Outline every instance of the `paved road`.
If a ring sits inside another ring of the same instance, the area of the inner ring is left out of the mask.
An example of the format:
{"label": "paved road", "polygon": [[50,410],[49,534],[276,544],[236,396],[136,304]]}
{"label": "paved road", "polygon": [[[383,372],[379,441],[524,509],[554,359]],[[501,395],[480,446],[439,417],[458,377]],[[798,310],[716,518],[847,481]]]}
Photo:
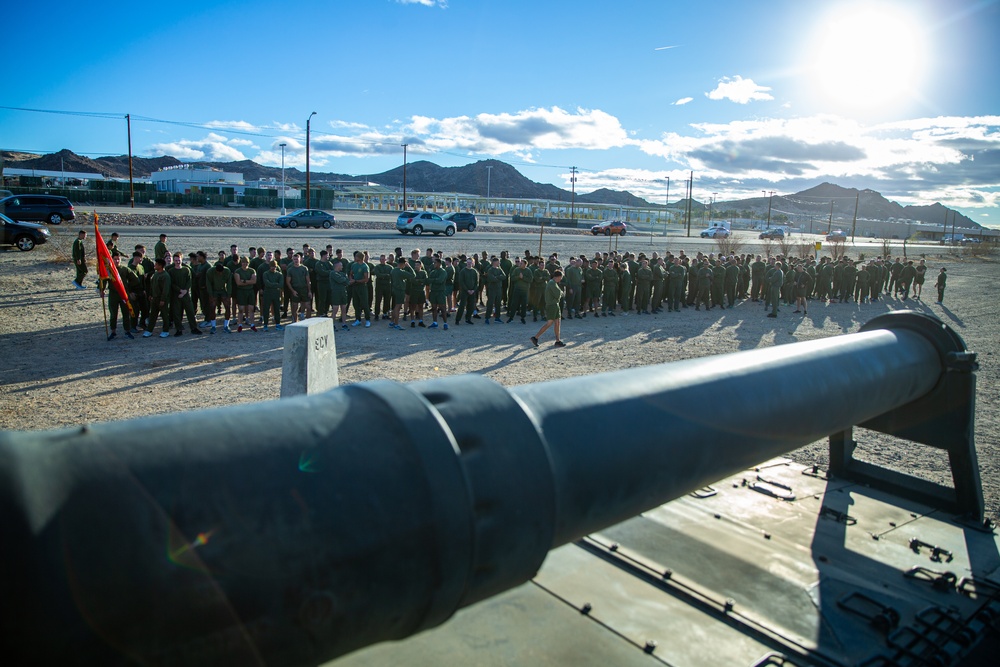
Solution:
{"label": "paved road", "polygon": [[[402,240],[401,235],[393,229],[370,229],[364,230],[337,228],[330,230],[309,229],[289,230],[277,228],[254,228],[167,226],[141,227],[143,237],[155,237],[162,233],[179,237],[224,237],[236,240],[265,238],[314,243],[322,240],[324,245],[334,240],[387,242],[392,239]],[[683,229],[669,229],[666,238],[658,230],[651,240],[648,233],[636,230],[621,239],[612,239],[610,246],[640,250],[648,244],[655,248],[666,246],[711,252],[717,249],[712,239],[700,239],[700,228],[692,228],[692,237],[686,237]],[[97,206],[97,213],[133,213],[155,215],[176,215],[231,218],[243,217],[273,219],[279,214],[275,210],[227,207],[213,208],[193,208]],[[524,229],[522,225],[513,225],[508,217],[491,216],[491,222],[486,224],[481,215],[479,228],[472,234],[461,232],[450,240],[443,236],[427,235],[421,238],[436,239],[437,243],[466,245],[476,239],[486,242],[499,241],[521,244],[538,238],[538,231],[510,232],[491,232],[489,228]],[[338,210],[334,212],[340,220],[375,222],[389,224],[395,221],[396,213],[387,211]],[[869,256],[881,254],[882,240],[857,238],[855,244],[846,244]],[[745,251],[759,252],[761,242],[756,231],[736,230],[735,235],[744,242]],[[831,245],[825,241],[825,234],[795,234],[790,238],[793,244],[823,242],[822,254],[827,254]],[[609,245],[607,237],[592,237],[583,234],[564,238],[560,240],[576,239],[581,243],[589,243],[596,249],[606,250]],[[922,252],[943,247],[936,243],[907,243],[907,252]],[[102,230],[135,236],[137,228],[133,226],[102,225]],[[902,254],[902,241],[893,241],[892,252]],[[407,234],[408,244],[417,239]],[[771,251],[777,251],[779,245],[775,242]]]}

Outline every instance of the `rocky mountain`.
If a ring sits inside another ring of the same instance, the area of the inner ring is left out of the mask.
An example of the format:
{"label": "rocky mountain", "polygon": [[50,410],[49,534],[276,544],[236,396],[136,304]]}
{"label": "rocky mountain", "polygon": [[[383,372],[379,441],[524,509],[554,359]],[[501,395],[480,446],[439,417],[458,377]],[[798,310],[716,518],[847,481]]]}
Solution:
{"label": "rocky mountain", "polygon": [[[531,181],[506,162],[490,159],[458,167],[444,167],[422,160],[408,163],[406,168],[407,190],[417,192],[453,192],[483,196],[505,197],[529,199],[543,199],[570,202],[572,192],[551,185]],[[890,201],[874,190],[846,188],[830,183],[823,183],[798,193],[774,196],[773,209],[789,215],[810,216],[829,215],[831,200],[835,218],[853,218],[856,200],[859,218],[882,219],[898,218],[941,224],[955,212],[939,203],[926,206],[906,206]],[[45,155],[2,152],[5,166],[55,171],[99,173],[116,178],[128,178],[128,156],[110,156],[93,159],[65,150]],[[404,168],[400,166],[378,174],[354,175],[312,171],[310,176],[313,183],[365,180],[393,188],[402,186]],[[641,207],[659,207],[626,191],[602,189],[589,193],[576,192],[576,202]],[[262,178],[281,178],[281,167],[269,167],[245,160],[237,162],[190,162],[186,164],[243,173],[247,181]],[[169,155],[153,158],[133,157],[133,175],[137,178],[148,178],[151,172],[183,162]],[[756,197],[725,202],[715,201],[715,211],[734,210],[738,212],[751,209],[758,216],[768,209],[769,197]],[[304,183],[306,174],[295,168],[285,168],[285,179],[291,183]],[[955,217],[956,228],[980,228],[979,224],[958,213]],[[704,210],[705,205],[696,200],[691,204],[694,211]],[[682,209],[686,201],[671,202],[670,209]]]}
{"label": "rocky mountain", "polygon": [[[913,220],[934,224],[944,224],[947,217],[949,225],[954,214],[956,228],[981,228],[981,226],[966,216],[959,214],[939,203],[923,206],[903,206],[887,199],[879,192],[869,189],[844,188],[835,184],[825,182],[819,185],[793,194],[783,195],[776,194],[772,204],[775,211],[802,216],[829,216],[832,201],[834,219],[853,219],[856,204],[858,218],[885,220],[892,219]],[[726,202],[716,202],[716,210],[750,208],[759,213],[768,209],[768,197],[756,197],[748,199]]]}

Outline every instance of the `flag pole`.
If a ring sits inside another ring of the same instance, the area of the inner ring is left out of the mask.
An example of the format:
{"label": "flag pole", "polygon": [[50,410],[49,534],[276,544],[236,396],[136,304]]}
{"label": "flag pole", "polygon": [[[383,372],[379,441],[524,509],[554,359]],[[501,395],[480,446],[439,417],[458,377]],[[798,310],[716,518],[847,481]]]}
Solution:
{"label": "flag pole", "polygon": [[104,321],[106,333],[106,337],[110,335],[108,320],[107,308],[106,301],[103,290],[100,288],[101,280],[102,279],[98,278],[98,284],[99,296],[102,304],[102,308],[104,316]]}
{"label": "flag pole", "polygon": [[101,301],[104,318],[105,330],[106,337],[110,336],[106,301],[103,287],[107,287],[107,280],[102,286],[101,269],[105,260],[101,252],[101,246],[104,242],[101,238],[98,226],[98,215],[95,209],[93,215],[95,234],[95,242],[97,246],[97,264],[98,278],[97,282],[99,297]]}

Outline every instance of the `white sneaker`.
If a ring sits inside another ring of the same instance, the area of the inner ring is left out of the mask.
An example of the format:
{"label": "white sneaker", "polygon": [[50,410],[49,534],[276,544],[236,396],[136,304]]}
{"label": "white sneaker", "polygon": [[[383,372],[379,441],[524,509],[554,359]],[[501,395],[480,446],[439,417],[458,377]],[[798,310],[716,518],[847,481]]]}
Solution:
{"label": "white sneaker", "polygon": [[158,336],[161,338],[167,338],[171,335],[168,332],[164,331]]}
{"label": "white sneaker", "polygon": [[371,322],[366,320],[365,325],[366,328],[370,328],[371,326]]}
{"label": "white sneaker", "polygon": [[352,325],[352,326],[356,327],[360,325],[361,324],[360,320],[356,320]]}
{"label": "white sneaker", "polygon": [[142,334],[142,336],[145,338],[151,337],[153,335],[152,332],[148,331],[147,331]]}

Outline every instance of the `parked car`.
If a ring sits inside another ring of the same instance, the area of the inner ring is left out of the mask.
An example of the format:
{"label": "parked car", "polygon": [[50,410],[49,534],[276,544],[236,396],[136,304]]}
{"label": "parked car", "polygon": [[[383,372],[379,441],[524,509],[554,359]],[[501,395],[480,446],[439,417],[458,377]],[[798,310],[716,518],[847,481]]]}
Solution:
{"label": "parked car", "polygon": [[401,215],[397,221],[397,229],[401,234],[411,233],[418,236],[426,232],[430,232],[436,235],[443,233],[447,236],[453,236],[456,231],[456,226],[454,222],[444,220],[442,217],[434,213],[425,212],[416,214],[413,217],[405,218]]}
{"label": "parked car", "polygon": [[625,222],[618,220],[611,220],[595,225],[591,228],[591,232],[594,236],[599,235],[611,236],[616,234],[622,236],[626,235],[627,227]]}
{"label": "parked car", "polygon": [[764,239],[779,240],[784,239],[785,235],[783,228],[772,228],[764,231],[759,235],[759,239]]}
{"label": "parked car", "polygon": [[847,238],[847,234],[844,232],[839,230],[835,230],[826,236],[826,241],[834,243],[842,243],[846,242]]}
{"label": "parked car", "polygon": [[457,231],[461,231],[464,230],[470,232],[476,231],[477,223],[477,219],[474,214],[466,212],[454,212],[444,216],[443,220],[455,223]]}
{"label": "parked car", "polygon": [[45,244],[52,233],[42,224],[16,221],[7,216],[0,214],[0,245],[13,245],[22,251],[30,251],[37,245]]}
{"label": "parked car", "polygon": [[981,243],[981,239],[972,237],[966,237],[960,240],[962,244],[977,244]]}
{"label": "parked car", "polygon": [[400,213],[397,219],[397,229],[401,223],[404,224],[408,223],[410,219],[417,216],[419,212],[411,211],[405,211],[407,212]]}
{"label": "parked car", "polygon": [[699,233],[701,238],[728,238],[730,235],[730,231],[724,227],[718,226],[714,227],[711,227]]}
{"label": "parked car", "polygon": [[320,227],[327,229],[332,227],[337,223],[333,215],[321,210],[315,209],[298,209],[286,215],[278,217],[275,224],[280,227],[294,229],[298,227]]}
{"label": "parked car", "polygon": [[50,195],[14,195],[0,199],[0,212],[13,220],[24,222],[47,222],[53,224],[60,224],[65,220],[73,220],[75,216],[73,204],[65,197]]}

